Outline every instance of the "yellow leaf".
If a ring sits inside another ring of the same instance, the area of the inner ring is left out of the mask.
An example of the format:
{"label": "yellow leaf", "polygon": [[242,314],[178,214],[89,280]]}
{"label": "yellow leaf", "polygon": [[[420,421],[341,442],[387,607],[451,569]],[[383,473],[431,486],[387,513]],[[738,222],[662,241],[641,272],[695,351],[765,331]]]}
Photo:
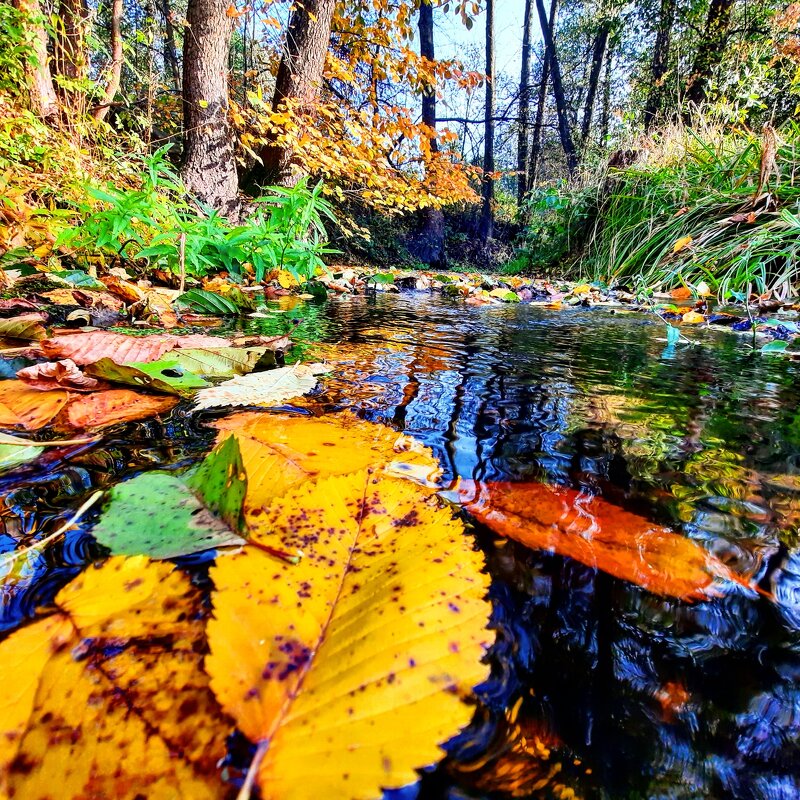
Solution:
{"label": "yellow leaf", "polygon": [[587,294],[591,292],[591,286],[587,284],[581,284],[573,288],[571,294],[576,295]]}
{"label": "yellow leaf", "polygon": [[682,319],[683,324],[700,324],[706,321],[704,315],[694,311],[690,311],[683,314]]}
{"label": "yellow leaf", "polygon": [[66,391],[59,389],[44,391],[32,388],[20,380],[5,380],[0,383],[0,426],[9,427],[19,426],[31,431],[37,430],[48,424],[61,410],[68,401],[68,395]]}
{"label": "yellow leaf", "polygon": [[255,412],[242,412],[214,422],[220,431],[219,442],[232,433],[237,437],[249,485],[245,506],[245,514],[262,509],[300,483],[334,475],[340,475],[382,465],[388,473],[399,477],[408,477],[427,484],[435,483],[441,473],[440,466],[430,450],[408,436],[399,434],[391,428],[361,420],[349,413],[310,418],[286,414],[263,414]]}
{"label": "yellow leaf", "polygon": [[56,781],[59,800],[83,798],[190,797],[210,800],[219,796],[217,761],[225,752],[225,726],[218,723],[221,712],[208,688],[208,679],[202,671],[203,624],[200,615],[200,594],[170,565],[141,558],[113,558],[97,570],[91,567],[56,595],[57,613],[23,628],[0,644],[0,679],[5,690],[0,701],[0,793],[22,798],[52,797]]}
{"label": "yellow leaf", "polygon": [[481,660],[489,640],[482,558],[451,513],[439,507],[430,492],[405,481],[387,477],[377,478],[367,470],[350,475],[328,478],[296,488],[259,518],[251,532],[255,543],[287,552],[304,551],[298,565],[279,561],[256,546],[219,561],[212,570],[214,615],[208,626],[210,650],[205,664],[217,699],[259,749],[252,768],[265,798],[380,797],[382,787],[401,786],[416,779],[415,769],[441,758],[440,745],[470,720],[473,709],[462,700],[489,672]]}
{"label": "yellow leaf", "polygon": [[677,253],[688,247],[693,241],[692,237],[687,235],[688,236],[681,237],[674,243],[673,248],[673,253]]}
{"label": "yellow leaf", "polygon": [[296,287],[300,285],[299,281],[287,270],[283,269],[278,272],[277,280],[280,286],[285,289]]}

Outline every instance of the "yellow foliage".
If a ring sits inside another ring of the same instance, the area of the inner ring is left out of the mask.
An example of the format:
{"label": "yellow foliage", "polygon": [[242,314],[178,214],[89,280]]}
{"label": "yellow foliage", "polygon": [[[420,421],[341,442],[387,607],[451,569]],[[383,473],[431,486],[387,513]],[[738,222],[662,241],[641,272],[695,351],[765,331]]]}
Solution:
{"label": "yellow foliage", "polygon": [[431,451],[414,440],[387,427],[363,421],[348,413],[310,419],[296,415],[243,412],[216,421],[215,425],[221,432],[218,441],[222,440],[232,433],[237,437],[249,485],[244,511],[248,516],[258,512],[297,484],[327,476],[343,474],[381,465],[392,475],[411,477],[429,483],[438,480],[441,470]]}
{"label": "yellow foliage", "polygon": [[62,800],[92,797],[136,798],[219,797],[216,763],[225,751],[225,727],[201,666],[203,635],[199,593],[171,565],[140,558],[113,558],[98,569],[90,568],[57,594],[57,613],[28,626],[0,644],[0,679],[5,688],[0,704],[0,791],[7,796],[39,799],[56,795]]}
{"label": "yellow foliage", "polygon": [[259,517],[251,533],[256,544],[289,552],[304,551],[298,565],[280,562],[255,545],[219,562],[212,570],[214,616],[207,626],[211,653],[205,661],[215,695],[249,739],[260,744],[254,767],[264,798],[378,797],[382,788],[403,785],[415,779],[415,769],[440,759],[439,744],[468,722],[473,712],[462,700],[489,672],[480,662],[488,642],[485,574],[481,573],[482,559],[449,511],[439,508],[431,492],[392,477],[377,478],[367,470],[350,475],[330,478],[296,488]]}

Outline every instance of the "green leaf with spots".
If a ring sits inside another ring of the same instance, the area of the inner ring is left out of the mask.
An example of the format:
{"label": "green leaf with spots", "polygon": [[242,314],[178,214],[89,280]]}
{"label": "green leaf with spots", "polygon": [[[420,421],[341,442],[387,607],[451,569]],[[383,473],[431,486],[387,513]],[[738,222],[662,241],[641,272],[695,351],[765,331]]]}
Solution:
{"label": "green leaf with spots", "polygon": [[241,545],[245,541],[237,532],[242,530],[242,505],[246,491],[246,479],[236,437],[230,437],[219,446],[187,477],[161,471],[146,472],[112,488],[101,519],[92,532],[98,542],[109,548],[114,555],[146,555],[154,559],[168,559],[226,546]]}
{"label": "green leaf with spots", "polygon": [[85,374],[111,382],[137,387],[179,396],[190,396],[198,389],[207,387],[208,383],[202,378],[185,368],[171,352],[168,358],[148,363],[136,362],[125,365],[121,365],[106,357],[84,368]]}
{"label": "green leaf with spots", "polygon": [[245,530],[243,511],[243,505],[247,490],[247,478],[237,438],[231,435],[214,449],[198,467],[185,477],[186,485],[199,497],[203,500],[205,505],[227,523],[233,530],[241,532]]}

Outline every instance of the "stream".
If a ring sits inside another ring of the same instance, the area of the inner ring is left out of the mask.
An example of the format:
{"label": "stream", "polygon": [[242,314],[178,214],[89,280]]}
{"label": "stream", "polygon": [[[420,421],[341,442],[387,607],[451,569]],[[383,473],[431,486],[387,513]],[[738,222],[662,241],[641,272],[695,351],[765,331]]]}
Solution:
{"label": "stream", "polygon": [[[274,334],[291,331],[303,358],[336,360],[336,368],[312,395],[281,409],[316,415],[345,409],[413,436],[431,448],[443,466],[445,486],[459,478],[480,481],[545,481],[596,495],[689,537],[758,585],[761,594],[735,584],[721,586],[717,596],[695,604],[664,598],[559,555],[533,551],[476,526],[476,542],[486,553],[497,642],[490,654],[492,678],[478,689],[475,722],[447,745],[448,756],[412,786],[386,793],[391,800],[530,797],[677,800],[693,798],[795,799],[800,791],[800,363],[752,353],[749,340],[719,329],[691,330],[693,344],[667,345],[664,322],[650,314],[581,307],[556,312],[525,304],[476,306],[406,293],[283,305],[279,313],[241,323],[246,332]],[[181,469],[208,452],[214,437],[201,416],[182,403],[165,420],[128,424],[62,462],[53,456],[0,476],[0,553],[14,550],[18,541],[54,530],[92,492],[148,469]],[[0,587],[0,631],[7,634],[50,604],[56,592],[102,551],[89,532],[99,512],[93,511],[57,545],[17,560]],[[208,555],[179,560],[202,581]]]}

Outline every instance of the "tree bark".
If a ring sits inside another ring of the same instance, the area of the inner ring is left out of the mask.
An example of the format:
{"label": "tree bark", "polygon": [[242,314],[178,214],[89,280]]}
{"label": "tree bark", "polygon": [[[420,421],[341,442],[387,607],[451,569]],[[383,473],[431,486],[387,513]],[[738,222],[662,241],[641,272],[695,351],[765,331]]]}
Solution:
{"label": "tree bark", "polygon": [[487,173],[494,173],[494,110],[495,88],[494,7],[494,0],[486,0],[486,34],[485,39],[486,61],[486,78],[483,168],[484,172],[482,191],[482,203],[478,234],[484,243],[493,237],[493,215],[494,181]]}
{"label": "tree bark", "polygon": [[601,73],[612,23],[611,19],[602,19],[595,35],[592,53],[592,58],[581,128],[581,150],[585,149],[590,134],[595,102],[600,80]]}
{"label": "tree bark", "polygon": [[44,17],[39,0],[14,0],[14,5],[22,17],[22,24],[29,28],[31,35],[31,41],[35,64],[26,61],[25,68],[32,108],[40,117],[53,126],[58,123],[60,111],[59,104],[51,74],[48,53],[48,39],[44,24]]}
{"label": "tree bark", "polygon": [[613,44],[608,51],[606,59],[605,73],[603,81],[603,92],[600,123],[600,133],[598,139],[598,144],[602,147],[606,145],[609,134],[610,122],[611,100],[614,50]]}
{"label": "tree bark", "polygon": [[180,94],[181,86],[181,76],[179,63],[178,59],[174,25],[172,21],[172,12],[170,7],[169,0],[158,0],[159,9],[164,19],[164,37],[163,41],[164,51],[164,60],[170,71],[174,90],[176,95]]}
{"label": "tree bark", "polygon": [[[528,187],[535,185],[542,148],[542,133],[548,86],[550,79],[550,50],[545,40],[541,71],[541,78],[538,91],[537,107],[532,137],[530,166],[529,170]],[[558,0],[551,0],[547,25],[550,41],[552,41],[558,7]]]}
{"label": "tree bark", "polygon": [[677,0],[661,0],[658,24],[651,68],[651,81],[643,113],[643,122],[646,130],[651,130],[661,110],[664,91],[663,83],[668,69],[671,41],[672,27],[674,22]]}
{"label": "tree bark", "polygon": [[[325,58],[330,41],[332,17],[336,4],[335,0],[307,0],[294,6],[289,22],[284,50],[278,70],[272,108],[276,112],[286,100],[298,101],[301,108],[312,106],[319,94]],[[297,177],[292,168],[292,154],[290,149],[273,142],[261,149],[259,156],[263,163],[255,165],[245,180],[245,185],[251,189],[271,183],[287,186],[297,182]]]}
{"label": "tree bark", "polygon": [[111,104],[120,86],[123,61],[123,46],[121,28],[121,23],[123,11],[123,0],[113,0],[111,12],[111,61],[109,67],[109,75],[101,103],[92,109],[92,116],[97,120],[103,120],[108,113]]}
{"label": "tree bark", "polygon": [[519,110],[517,156],[518,187],[517,198],[519,207],[523,205],[528,188],[529,148],[528,150],[530,119],[530,80],[531,40],[533,16],[532,11],[532,0],[525,0],[521,71],[519,93]]}
{"label": "tree bark", "polygon": [[[687,85],[685,99],[687,103],[696,107],[701,105],[706,98],[708,86],[716,68],[721,61],[730,23],[734,0],[711,0],[704,30],[697,48],[695,57]],[[687,110],[685,117],[690,114]]]}
{"label": "tree bark", "polygon": [[[423,263],[439,269],[444,268],[446,264],[445,243],[445,229],[444,216],[441,210],[432,208],[425,208],[420,211],[418,218],[418,226],[409,239],[408,244],[409,253]],[[418,24],[420,36],[420,56],[431,61],[435,61],[433,14],[433,7],[430,0],[423,0],[420,4]],[[435,134],[437,121],[436,102],[436,91],[434,86],[422,92],[422,123],[433,131],[428,142],[432,154],[438,152],[438,142]]]}
{"label": "tree bark", "polygon": [[238,216],[237,175],[231,133],[227,117],[228,109],[228,58],[233,21],[225,15],[230,0],[189,0],[187,12],[187,27],[184,35],[183,76],[184,138],[184,161],[182,172],[187,188],[203,202],[226,216],[234,217]]}
{"label": "tree bark", "polygon": [[[88,62],[85,39],[89,13],[85,0],[60,0],[58,7],[58,20],[53,48],[54,57],[53,62],[55,73],[73,81],[78,81],[88,76]],[[74,92],[66,91],[63,95],[68,99]]]}
{"label": "tree bark", "polygon": [[536,5],[544,40],[549,53],[549,57],[552,80],[553,93],[556,105],[559,134],[567,165],[568,172],[571,178],[577,170],[578,164],[577,152],[573,142],[559,60],[554,39],[554,30],[550,29],[542,0],[536,0]]}

